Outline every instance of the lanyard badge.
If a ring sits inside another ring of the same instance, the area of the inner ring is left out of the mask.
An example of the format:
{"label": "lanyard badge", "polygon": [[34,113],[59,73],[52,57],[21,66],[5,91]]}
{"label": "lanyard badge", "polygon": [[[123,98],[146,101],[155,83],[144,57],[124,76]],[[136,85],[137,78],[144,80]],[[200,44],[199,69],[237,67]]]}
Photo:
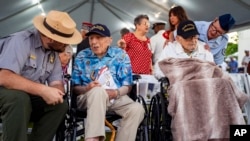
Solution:
{"label": "lanyard badge", "polygon": [[54,53],[50,53],[49,57],[49,61],[52,65],[54,63],[55,59],[55,54]]}

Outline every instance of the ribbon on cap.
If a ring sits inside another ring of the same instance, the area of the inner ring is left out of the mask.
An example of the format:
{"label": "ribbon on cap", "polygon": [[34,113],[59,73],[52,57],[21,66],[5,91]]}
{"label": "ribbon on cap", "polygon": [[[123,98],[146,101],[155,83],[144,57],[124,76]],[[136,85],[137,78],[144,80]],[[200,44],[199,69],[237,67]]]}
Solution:
{"label": "ribbon on cap", "polygon": [[46,28],[53,34],[56,34],[60,36],[68,38],[73,36],[73,32],[72,34],[66,34],[59,31],[50,26],[46,21],[46,18],[45,18],[43,23]]}

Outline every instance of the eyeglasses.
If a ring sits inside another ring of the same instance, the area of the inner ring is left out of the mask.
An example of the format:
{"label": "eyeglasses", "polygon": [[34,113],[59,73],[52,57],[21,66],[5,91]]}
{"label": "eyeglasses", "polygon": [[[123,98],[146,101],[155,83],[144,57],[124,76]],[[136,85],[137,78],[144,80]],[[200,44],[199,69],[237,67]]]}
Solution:
{"label": "eyeglasses", "polygon": [[146,22],[142,23],[139,24],[144,25],[150,27],[150,22]]}
{"label": "eyeglasses", "polygon": [[214,26],[214,21],[211,25],[212,29],[211,27],[212,31],[213,31],[219,36],[223,35],[224,33],[220,31],[215,27],[217,26]]}

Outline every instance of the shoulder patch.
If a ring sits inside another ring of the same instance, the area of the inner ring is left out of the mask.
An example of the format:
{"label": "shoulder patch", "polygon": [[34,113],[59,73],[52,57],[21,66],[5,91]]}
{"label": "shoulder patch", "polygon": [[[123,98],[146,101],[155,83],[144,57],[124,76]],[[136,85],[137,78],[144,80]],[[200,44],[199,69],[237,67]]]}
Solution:
{"label": "shoulder patch", "polygon": [[225,55],[225,53],[226,51],[224,47],[221,52],[224,57]]}

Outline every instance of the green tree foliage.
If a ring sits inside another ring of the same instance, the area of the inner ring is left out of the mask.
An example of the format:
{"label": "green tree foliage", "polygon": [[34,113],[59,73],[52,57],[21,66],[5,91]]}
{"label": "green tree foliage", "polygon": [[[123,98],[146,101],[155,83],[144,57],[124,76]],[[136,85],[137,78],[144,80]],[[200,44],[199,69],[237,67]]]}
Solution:
{"label": "green tree foliage", "polygon": [[237,52],[238,52],[238,44],[229,42],[225,52],[225,56],[229,56]]}
{"label": "green tree foliage", "polygon": [[234,56],[235,53],[238,52],[238,34],[237,33],[235,34],[231,34],[231,36],[229,36],[230,40],[229,38],[229,42],[225,51],[225,55],[226,57],[233,56],[237,58],[239,56]]}

